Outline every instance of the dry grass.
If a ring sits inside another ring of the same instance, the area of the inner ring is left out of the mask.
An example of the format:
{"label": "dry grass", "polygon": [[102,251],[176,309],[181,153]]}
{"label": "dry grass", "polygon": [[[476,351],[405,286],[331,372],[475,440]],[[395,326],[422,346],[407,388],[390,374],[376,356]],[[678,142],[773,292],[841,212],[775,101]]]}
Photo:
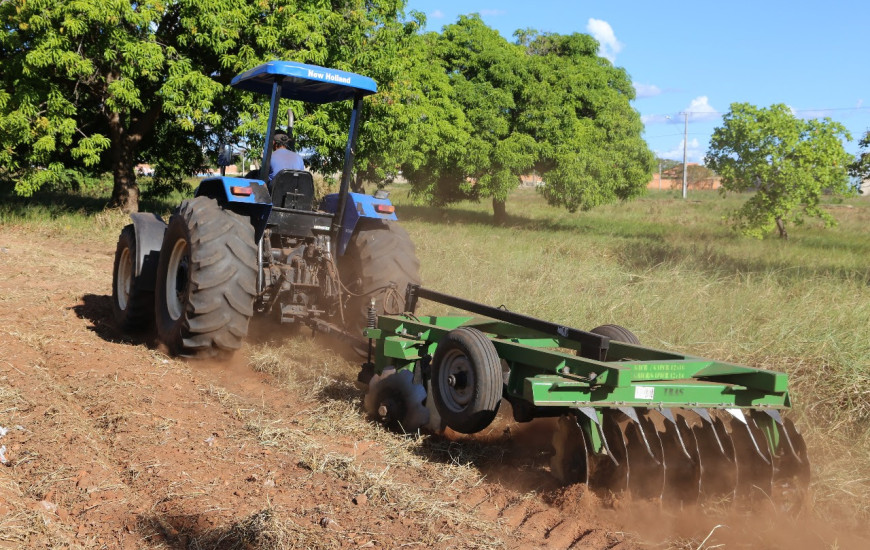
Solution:
{"label": "dry grass", "polygon": [[[422,262],[424,283],[435,289],[585,329],[611,322],[631,328],[645,345],[788,372],[795,406],[793,416],[808,440],[814,467],[813,493],[816,512],[827,518],[853,517],[859,523],[870,520],[870,481],[864,472],[870,470],[870,341],[865,334],[870,322],[870,270],[865,259],[870,256],[870,201],[860,199],[829,207],[841,226],[826,231],[812,225],[790,229],[791,241],[745,239],[734,234],[721,222],[721,215],[740,204],[740,196],[723,200],[711,194],[697,194],[688,202],[663,195],[575,215],[546,208],[535,194],[520,192],[508,201],[509,212],[518,213],[506,227],[489,226],[487,205],[462,204],[436,215],[431,209],[399,204],[398,211],[415,242]],[[423,303],[426,313],[445,314],[447,308]],[[393,195],[401,203],[401,192]]]}
{"label": "dry grass", "polygon": [[325,536],[323,531],[312,527],[305,528],[287,518],[287,514],[272,508],[265,508],[226,528],[217,529],[191,540],[187,548],[194,550],[216,549],[227,550],[286,550],[304,548],[338,548],[342,545],[333,537]]}
{"label": "dry grass", "polygon": [[[463,547],[491,548],[503,545],[494,524],[477,519],[459,500],[461,494],[482,482],[481,473],[464,458],[445,465],[438,454],[446,451],[426,444],[426,437],[401,437],[364,418],[360,408],[361,392],[352,382],[358,369],[357,361],[344,359],[338,354],[324,352],[319,343],[307,338],[295,338],[277,345],[267,344],[252,347],[248,355],[251,366],[257,371],[269,373],[303,405],[291,418],[276,417],[267,409],[242,404],[242,399],[214,386],[200,390],[234,411],[248,434],[253,435],[260,444],[277,452],[285,452],[312,476],[325,476],[342,482],[351,494],[365,495],[371,505],[395,511],[414,520],[419,527],[420,542],[426,546],[444,543],[440,528],[442,522],[449,522],[459,530],[477,533],[474,543],[464,542]],[[279,533],[289,530],[295,533],[298,527],[284,511],[264,510],[222,534],[227,540],[248,541],[254,548],[269,547],[251,543],[248,528],[253,525],[264,525],[265,531]],[[356,451],[330,442],[353,440],[377,450],[377,461],[360,459]],[[422,469],[425,482],[421,484],[418,478]],[[203,540],[214,541],[214,536],[210,535]],[[279,548],[284,539],[276,539]]]}

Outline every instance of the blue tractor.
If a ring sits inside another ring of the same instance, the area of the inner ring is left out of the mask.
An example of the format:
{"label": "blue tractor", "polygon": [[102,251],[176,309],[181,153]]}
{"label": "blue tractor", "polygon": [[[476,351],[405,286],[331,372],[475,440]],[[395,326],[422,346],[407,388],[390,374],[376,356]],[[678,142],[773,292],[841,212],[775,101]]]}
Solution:
{"label": "blue tractor", "polygon": [[[250,319],[256,313],[281,321],[351,338],[360,352],[367,350],[368,342],[362,335],[369,319],[380,313],[402,313],[407,283],[420,283],[419,262],[408,234],[397,224],[393,206],[385,196],[349,192],[363,97],[377,92],[376,81],[361,75],[300,63],[273,60],[234,77],[231,86],[270,96],[270,113],[261,168],[257,177],[213,177],[202,180],[192,199],[184,200],[166,223],[156,214],[134,213],[119,237],[113,271],[113,306],[115,319],[123,330],[145,329],[156,324],[157,337],[173,354],[185,356],[216,356],[232,354],[246,338]],[[352,101],[349,131],[339,192],[316,201],[313,177],[308,171],[282,170],[269,182],[269,168],[281,97],[319,104]]]}

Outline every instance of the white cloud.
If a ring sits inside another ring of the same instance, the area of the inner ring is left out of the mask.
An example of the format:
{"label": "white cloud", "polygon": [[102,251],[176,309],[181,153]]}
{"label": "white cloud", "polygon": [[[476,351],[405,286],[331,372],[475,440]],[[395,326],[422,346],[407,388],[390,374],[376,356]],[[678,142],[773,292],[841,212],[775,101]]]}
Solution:
{"label": "white cloud", "polygon": [[655,85],[649,84],[633,83],[638,98],[643,98],[654,97],[659,95],[663,92],[659,87]]}
{"label": "white cloud", "polygon": [[709,100],[707,96],[699,96],[691,101],[690,106],[684,111],[690,113],[690,122],[693,120],[709,120],[720,117],[722,115],[716,109],[709,104]]}
{"label": "white cloud", "polygon": [[[697,138],[693,138],[688,143],[688,147],[686,148],[687,162],[703,163],[704,157],[706,152],[701,146]],[[675,160],[682,162],[683,156],[683,147],[684,141],[682,138],[676,148],[665,151],[656,151],[656,155],[660,158]]]}
{"label": "white cloud", "polygon": [[856,104],[856,108],[859,109],[860,109],[863,107],[864,101],[863,99],[859,99]]}
{"label": "white cloud", "polygon": [[599,51],[599,55],[609,60],[613,63],[617,54],[622,50],[623,44],[617,40],[612,28],[608,22],[601,20],[589,18],[586,29],[600,44]]}
{"label": "white cloud", "polygon": [[444,18],[444,14],[441,10],[437,9],[436,10],[430,13],[429,16],[433,19],[440,19]]}
{"label": "white cloud", "polygon": [[480,16],[500,16],[505,14],[506,12],[505,10],[493,9],[484,9],[479,11]]}
{"label": "white cloud", "polygon": [[645,125],[652,124],[657,124],[668,123],[672,122],[673,117],[670,115],[653,114],[651,115],[642,115],[641,120]]}

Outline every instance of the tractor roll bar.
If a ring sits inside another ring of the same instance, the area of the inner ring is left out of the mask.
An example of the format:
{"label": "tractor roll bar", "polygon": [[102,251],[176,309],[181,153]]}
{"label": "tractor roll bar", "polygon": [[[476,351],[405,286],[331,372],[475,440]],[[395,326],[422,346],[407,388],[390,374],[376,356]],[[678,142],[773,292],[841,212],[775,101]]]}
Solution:
{"label": "tractor roll bar", "polygon": [[272,84],[272,90],[270,104],[270,112],[267,124],[267,132],[265,139],[263,158],[260,173],[260,179],[265,182],[269,183],[270,165],[276,125],[278,108],[282,93],[283,76],[277,76]]}
{"label": "tractor roll bar", "polygon": [[352,172],[355,153],[355,149],[359,126],[364,95],[358,92],[354,97],[348,138],[346,146],[342,176],[338,197],[338,204],[336,213],[333,221],[331,230],[332,236],[332,248],[334,256],[337,257],[338,253],[338,243],[343,224],[344,213],[345,211]]}

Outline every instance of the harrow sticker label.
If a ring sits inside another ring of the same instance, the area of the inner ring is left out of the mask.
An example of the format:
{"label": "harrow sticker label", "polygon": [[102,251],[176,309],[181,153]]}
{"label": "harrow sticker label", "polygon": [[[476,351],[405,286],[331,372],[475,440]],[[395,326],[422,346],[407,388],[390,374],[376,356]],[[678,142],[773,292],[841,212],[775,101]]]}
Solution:
{"label": "harrow sticker label", "polygon": [[654,394],[655,388],[650,386],[635,386],[635,399],[642,400],[650,400],[654,399]]}
{"label": "harrow sticker label", "polygon": [[644,364],[634,365],[632,378],[635,380],[665,380],[686,378],[686,366],[681,364],[667,364],[658,363],[654,364]]}

